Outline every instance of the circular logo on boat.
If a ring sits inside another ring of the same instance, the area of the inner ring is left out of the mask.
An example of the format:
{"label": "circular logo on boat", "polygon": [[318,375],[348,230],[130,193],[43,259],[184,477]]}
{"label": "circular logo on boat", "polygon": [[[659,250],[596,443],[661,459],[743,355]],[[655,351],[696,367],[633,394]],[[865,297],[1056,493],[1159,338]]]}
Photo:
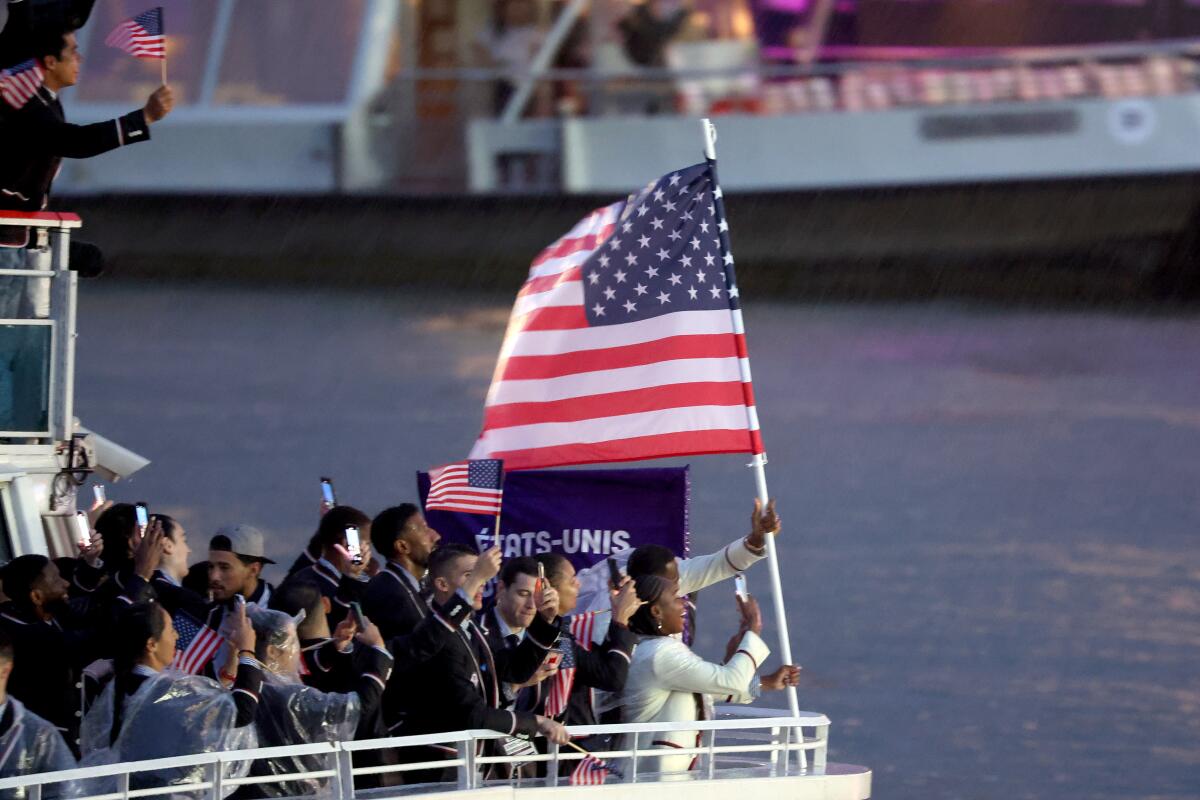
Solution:
{"label": "circular logo on boat", "polygon": [[1130,145],[1142,144],[1150,138],[1156,129],[1157,122],[1155,110],[1147,101],[1139,99],[1128,99],[1111,104],[1108,115],[1108,123],[1111,134],[1120,143]]}

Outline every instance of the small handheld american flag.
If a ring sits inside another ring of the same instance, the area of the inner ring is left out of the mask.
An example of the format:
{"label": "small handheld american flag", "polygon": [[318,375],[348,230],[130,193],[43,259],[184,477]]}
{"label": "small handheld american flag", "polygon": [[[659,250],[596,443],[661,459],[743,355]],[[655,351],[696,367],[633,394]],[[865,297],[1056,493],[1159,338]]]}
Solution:
{"label": "small handheld american flag", "polygon": [[36,60],[31,59],[18,65],[11,67],[0,72],[0,96],[13,108],[19,110],[32,98],[42,84],[44,73]]}
{"label": "small handheld american flag", "polygon": [[120,49],[133,56],[144,59],[162,59],[166,58],[162,7],[155,7],[120,23],[105,40],[106,45]]}
{"label": "small handheld american flag", "polygon": [[498,514],[501,509],[503,469],[503,461],[494,459],[459,461],[429,471],[430,486],[425,505],[426,510],[440,510],[476,514]]}
{"label": "small handheld american flag", "polygon": [[588,753],[579,763],[569,778],[569,785],[603,785],[610,772],[617,776],[616,771],[611,769],[603,761]]}
{"label": "small handheld american flag", "polygon": [[548,690],[543,713],[548,717],[556,719],[565,711],[571,695],[577,667],[574,650],[575,641],[586,650],[590,650],[596,614],[594,612],[573,616],[570,623],[571,637],[562,637],[559,645],[563,658]]}
{"label": "small handheld american flag", "polygon": [[220,635],[185,612],[181,611],[174,614],[173,621],[178,637],[173,668],[187,674],[197,674],[210,662],[224,641]]}

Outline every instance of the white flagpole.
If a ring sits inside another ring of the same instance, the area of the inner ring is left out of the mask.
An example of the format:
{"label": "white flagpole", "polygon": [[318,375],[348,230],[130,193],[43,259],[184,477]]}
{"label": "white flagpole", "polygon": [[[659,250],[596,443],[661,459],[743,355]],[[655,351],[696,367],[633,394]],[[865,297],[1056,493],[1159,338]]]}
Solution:
{"label": "white flagpole", "polygon": [[[784,664],[793,664],[787,620],[774,535],[768,534],[766,540],[768,567],[773,597],[781,658]],[[760,453],[754,455],[750,465],[753,469],[757,496],[764,510],[770,500],[765,473],[766,456]],[[716,131],[709,118],[703,118],[702,125],[705,145],[704,154],[709,163],[716,184],[715,152]],[[732,267],[732,255],[727,226],[718,232],[722,258]],[[740,303],[731,309],[734,332],[739,335],[744,335],[745,331]],[[714,185],[714,203],[717,209],[718,225],[726,221],[723,211],[723,200],[719,185]],[[798,695],[795,686],[788,686],[787,691],[790,712],[794,717],[799,715]],[[751,376],[748,358],[740,358],[741,377],[744,384],[751,385]],[[756,408],[747,404],[750,430],[759,430]],[[726,287],[727,291],[736,290],[736,285],[732,284]],[[799,751],[802,759],[801,764],[805,763],[803,751]]]}

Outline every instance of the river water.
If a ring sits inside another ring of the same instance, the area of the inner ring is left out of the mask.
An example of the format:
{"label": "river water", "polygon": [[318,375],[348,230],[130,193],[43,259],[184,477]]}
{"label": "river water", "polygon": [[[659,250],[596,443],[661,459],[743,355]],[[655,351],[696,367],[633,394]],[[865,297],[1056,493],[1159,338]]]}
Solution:
{"label": "river water", "polygon": [[[779,541],[793,649],[803,667],[801,706],[832,718],[830,760],[870,765],[878,798],[1196,798],[1200,790],[1200,319],[1084,313],[998,311],[952,305],[818,306],[757,303],[748,297],[747,324],[772,488],[786,525]],[[144,499],[185,522],[196,548],[224,521],[251,521],[270,533],[270,553],[283,562],[299,551],[315,523],[317,475],[335,475],[341,501],[373,511],[414,496],[413,470],[464,456],[473,440],[511,299],[401,290],[332,292],[84,282],[81,295],[77,414],[87,425],[153,460],[133,481],[110,487],[114,500]],[[746,531],[754,487],[742,457],[693,458],[692,534],[695,551],[713,550]],[[735,624],[730,591],[718,586],[701,595],[701,652],[715,658]],[[751,573],[751,590],[767,598],[765,566]]]}

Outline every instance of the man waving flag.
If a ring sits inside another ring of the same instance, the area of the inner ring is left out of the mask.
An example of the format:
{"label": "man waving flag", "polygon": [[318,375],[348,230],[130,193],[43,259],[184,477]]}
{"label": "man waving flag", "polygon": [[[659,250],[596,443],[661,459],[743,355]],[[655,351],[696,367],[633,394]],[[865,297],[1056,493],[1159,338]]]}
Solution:
{"label": "man waving flag", "polygon": [[713,453],[762,453],[743,332],[737,315],[738,291],[728,241],[720,189],[708,164],[700,164],[663,177],[637,195],[592,213],[535,259],[514,306],[485,406],[483,429],[470,458],[502,458],[508,470]]}

